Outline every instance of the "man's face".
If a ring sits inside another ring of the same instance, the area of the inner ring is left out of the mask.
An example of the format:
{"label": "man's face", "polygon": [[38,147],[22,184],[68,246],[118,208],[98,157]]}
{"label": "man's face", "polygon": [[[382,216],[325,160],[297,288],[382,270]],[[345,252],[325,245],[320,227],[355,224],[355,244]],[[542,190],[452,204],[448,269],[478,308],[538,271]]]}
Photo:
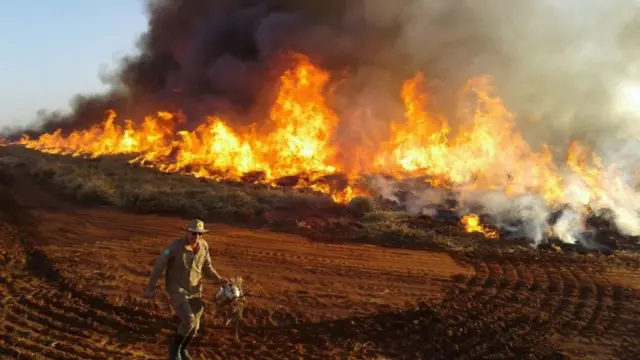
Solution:
{"label": "man's face", "polygon": [[198,238],[202,237],[202,233],[198,233],[187,231],[186,235],[186,239],[188,244],[194,244],[197,240]]}

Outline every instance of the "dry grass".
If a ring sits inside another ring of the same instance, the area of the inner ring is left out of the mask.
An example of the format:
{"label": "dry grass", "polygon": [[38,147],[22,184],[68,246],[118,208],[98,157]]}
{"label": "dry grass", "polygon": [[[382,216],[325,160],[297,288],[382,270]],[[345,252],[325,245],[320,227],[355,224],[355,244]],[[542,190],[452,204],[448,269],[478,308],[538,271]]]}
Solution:
{"label": "dry grass", "polygon": [[[0,154],[5,163],[26,167],[39,182],[53,187],[55,191],[63,194],[74,201],[89,204],[110,205],[136,212],[167,213],[188,217],[198,217],[219,222],[247,225],[264,226],[283,231],[294,231],[305,235],[405,247],[443,247],[452,251],[460,247],[454,243],[460,234],[453,236],[438,235],[427,226],[411,224],[412,216],[404,212],[382,211],[371,198],[357,197],[348,205],[336,204],[326,195],[286,188],[272,188],[261,185],[232,182],[220,182],[175,174],[168,174],[128,164],[126,156],[112,156],[95,159],[86,159],[44,154],[19,147],[5,147]],[[324,224],[319,228],[311,228],[304,219],[309,217],[320,218]]]}
{"label": "dry grass", "polygon": [[385,243],[400,243],[408,245],[420,242],[432,242],[434,238],[434,232],[427,228],[423,228],[412,226],[407,222],[412,216],[409,214],[401,212],[383,211],[376,211],[365,214],[360,221],[364,226],[362,230],[364,238],[376,238]]}

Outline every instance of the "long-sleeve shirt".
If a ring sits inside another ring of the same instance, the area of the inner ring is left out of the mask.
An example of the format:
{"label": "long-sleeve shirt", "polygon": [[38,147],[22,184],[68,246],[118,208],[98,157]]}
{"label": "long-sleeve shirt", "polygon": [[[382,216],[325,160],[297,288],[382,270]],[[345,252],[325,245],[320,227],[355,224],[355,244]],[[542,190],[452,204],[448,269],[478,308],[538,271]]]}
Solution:
{"label": "long-sleeve shirt", "polygon": [[167,293],[172,297],[179,294],[183,295],[187,298],[197,297],[201,297],[202,293],[202,280],[203,274],[216,280],[222,280],[221,276],[216,272],[212,265],[208,243],[202,239],[198,239],[195,252],[188,247],[185,239],[181,238],[176,240],[169,245],[156,260],[147,285],[148,290],[154,290],[157,283],[164,269],[166,268],[166,273],[165,277]]}

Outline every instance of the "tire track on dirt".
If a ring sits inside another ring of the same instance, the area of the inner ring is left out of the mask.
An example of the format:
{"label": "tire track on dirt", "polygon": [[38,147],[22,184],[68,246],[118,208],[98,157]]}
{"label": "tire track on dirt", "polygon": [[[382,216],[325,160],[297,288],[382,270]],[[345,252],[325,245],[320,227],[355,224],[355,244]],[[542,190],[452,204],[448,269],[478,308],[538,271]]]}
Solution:
{"label": "tire track on dirt", "polygon": [[600,284],[602,281],[602,276],[596,272],[588,271],[578,267],[576,268],[571,268],[572,275],[578,280],[579,290],[578,289],[579,297],[575,312],[574,311],[572,322],[575,328],[576,335],[584,333],[584,329],[588,326],[589,322],[593,317],[599,303],[605,300],[601,295],[605,294],[598,291]]}
{"label": "tire track on dirt", "polygon": [[[485,316],[493,319],[500,318],[496,323],[499,329],[487,333],[511,343],[511,347],[519,347],[520,351],[535,352],[535,347],[550,340],[551,334],[560,333],[563,337],[586,336],[596,331],[606,344],[622,334],[615,333],[616,325],[619,321],[627,321],[623,327],[627,337],[633,333],[628,330],[634,326],[628,322],[630,317],[620,317],[632,304],[625,297],[629,290],[613,284],[602,274],[602,269],[595,268],[587,262],[573,261],[560,262],[555,260],[534,262],[514,259],[507,255],[476,260],[473,265],[477,275],[469,280],[468,288],[471,292],[479,286],[483,286],[482,298],[475,300],[484,307]],[[482,340],[459,347],[449,355],[453,358],[469,358],[488,355],[498,350],[492,343],[491,336],[487,336]],[[510,307],[508,315],[502,312],[505,307]],[[458,322],[453,326],[463,326],[463,322]],[[517,335],[509,334],[517,330]]]}
{"label": "tire track on dirt", "polygon": [[[494,295],[482,302],[483,307],[482,311],[486,312],[484,316],[493,319],[498,319],[491,329],[485,330],[484,336],[465,346],[456,348],[456,352],[448,353],[448,357],[460,359],[484,357],[494,352],[503,351],[507,348],[499,343],[512,343],[518,338],[522,338],[524,332],[520,331],[516,337],[511,333],[520,326],[523,320],[523,316],[536,307],[539,302],[536,292],[544,281],[544,277],[522,262],[506,259],[487,259],[489,269],[494,269],[489,272],[489,277],[494,276],[495,280],[488,283],[498,285],[492,287]],[[534,345],[534,339],[526,340],[530,345]]]}

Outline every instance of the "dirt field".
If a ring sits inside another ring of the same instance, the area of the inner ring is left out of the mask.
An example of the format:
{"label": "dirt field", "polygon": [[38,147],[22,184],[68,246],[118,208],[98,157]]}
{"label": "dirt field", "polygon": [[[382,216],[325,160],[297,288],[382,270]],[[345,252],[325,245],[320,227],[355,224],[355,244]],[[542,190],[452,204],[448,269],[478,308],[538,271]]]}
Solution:
{"label": "dirt field", "polygon": [[[216,269],[225,276],[243,276],[250,296],[238,340],[225,312],[214,313],[208,303],[203,328],[191,351],[203,359],[405,359],[538,359],[640,359],[640,274],[638,257],[565,254],[510,251],[464,253],[401,250],[364,245],[335,244],[264,231],[256,231],[209,223],[213,231],[207,237]],[[142,289],[154,259],[168,242],[180,235],[184,219],[123,213],[111,208],[79,207],[41,188],[24,172],[6,167],[0,179],[0,232],[2,243],[0,258],[0,357],[27,359],[166,359],[166,340],[177,323],[160,288],[155,302],[142,299]],[[205,287],[208,297],[216,292],[212,283]]]}

